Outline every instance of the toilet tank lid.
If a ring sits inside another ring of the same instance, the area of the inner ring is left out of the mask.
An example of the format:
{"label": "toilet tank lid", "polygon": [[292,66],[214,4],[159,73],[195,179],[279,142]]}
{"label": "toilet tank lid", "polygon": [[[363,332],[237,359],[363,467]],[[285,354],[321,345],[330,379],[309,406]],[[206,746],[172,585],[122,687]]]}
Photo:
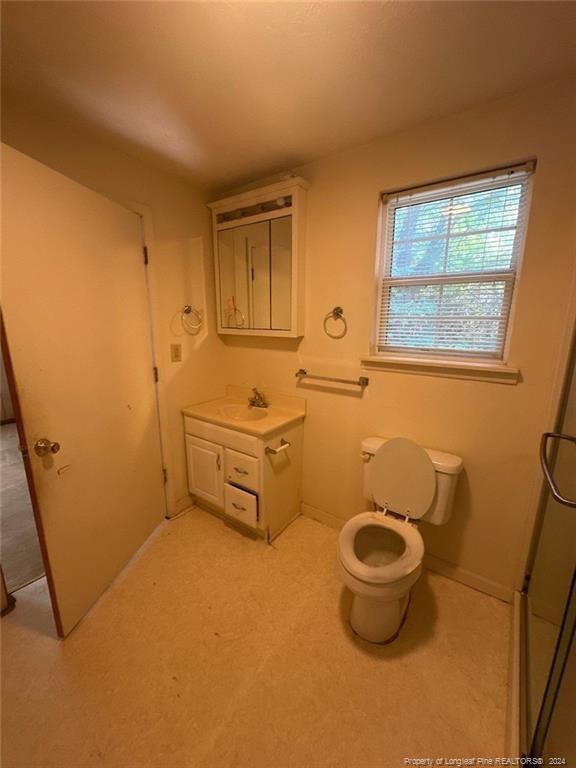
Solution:
{"label": "toilet tank lid", "polygon": [[[439,451],[433,449],[425,448],[433,464],[436,471],[446,474],[459,474],[463,465],[463,461],[459,456]],[[372,455],[390,438],[372,436],[364,439],[361,444],[362,452]]]}

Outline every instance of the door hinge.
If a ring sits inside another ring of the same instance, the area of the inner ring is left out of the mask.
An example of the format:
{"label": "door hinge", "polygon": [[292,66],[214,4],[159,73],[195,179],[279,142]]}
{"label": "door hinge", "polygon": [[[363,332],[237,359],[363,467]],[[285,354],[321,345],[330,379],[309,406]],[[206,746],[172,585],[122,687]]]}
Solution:
{"label": "door hinge", "polygon": [[527,594],[530,583],[531,578],[531,574],[526,573],[524,577],[522,588],[522,593]]}
{"label": "door hinge", "polygon": [[154,380],[156,383],[159,382],[159,374],[158,367],[154,365],[153,370]]}
{"label": "door hinge", "polygon": [[144,264],[147,265],[148,265],[149,262],[148,249],[146,245],[143,245],[143,250]]}
{"label": "door hinge", "polygon": [[163,478],[163,482],[166,484],[168,480],[168,475],[167,470],[164,466],[162,469]]}

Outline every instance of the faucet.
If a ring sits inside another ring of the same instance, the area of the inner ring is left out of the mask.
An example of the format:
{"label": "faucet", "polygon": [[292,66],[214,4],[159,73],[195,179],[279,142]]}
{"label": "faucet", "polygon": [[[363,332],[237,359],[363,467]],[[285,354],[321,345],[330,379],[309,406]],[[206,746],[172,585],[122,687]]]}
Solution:
{"label": "faucet", "polygon": [[252,389],[254,395],[248,399],[250,407],[264,408],[268,408],[269,404],[265,396],[261,393],[255,388]]}

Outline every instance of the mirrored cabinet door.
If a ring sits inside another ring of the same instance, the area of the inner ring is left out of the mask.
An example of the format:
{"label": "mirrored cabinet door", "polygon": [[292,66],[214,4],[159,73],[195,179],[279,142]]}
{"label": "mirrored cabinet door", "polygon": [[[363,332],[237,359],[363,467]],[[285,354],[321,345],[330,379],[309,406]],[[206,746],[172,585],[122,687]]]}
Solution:
{"label": "mirrored cabinet door", "polygon": [[225,328],[253,328],[257,327],[270,328],[270,289],[269,266],[269,222],[260,222],[218,232],[220,300],[221,312],[221,325]]}
{"label": "mirrored cabinet door", "polygon": [[218,236],[221,324],[223,328],[273,330],[289,330],[291,321],[292,239],[292,216],[279,218],[219,231]]}
{"label": "mirrored cabinet door", "polygon": [[292,292],[292,216],[274,219],[270,223],[270,230],[271,249],[270,256],[271,308],[271,329],[289,330],[291,322]]}

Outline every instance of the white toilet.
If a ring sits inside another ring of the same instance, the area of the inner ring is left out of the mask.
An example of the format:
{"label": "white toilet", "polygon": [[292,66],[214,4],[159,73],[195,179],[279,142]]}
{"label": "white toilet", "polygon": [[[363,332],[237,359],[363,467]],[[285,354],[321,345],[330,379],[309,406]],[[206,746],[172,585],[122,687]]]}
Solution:
{"label": "white toilet", "polygon": [[450,518],[458,475],[462,468],[462,459],[454,455],[424,448],[405,438],[369,437],[362,442],[362,457],[364,461],[364,496],[375,502],[378,511],[369,511],[356,515],[344,525],[339,537],[339,560],[344,583],[354,593],[350,621],[355,632],[364,639],[377,643],[393,640],[401,628],[408,605],[410,590],[421,574],[424,544],[416,525],[420,519],[437,525],[445,524]]}

